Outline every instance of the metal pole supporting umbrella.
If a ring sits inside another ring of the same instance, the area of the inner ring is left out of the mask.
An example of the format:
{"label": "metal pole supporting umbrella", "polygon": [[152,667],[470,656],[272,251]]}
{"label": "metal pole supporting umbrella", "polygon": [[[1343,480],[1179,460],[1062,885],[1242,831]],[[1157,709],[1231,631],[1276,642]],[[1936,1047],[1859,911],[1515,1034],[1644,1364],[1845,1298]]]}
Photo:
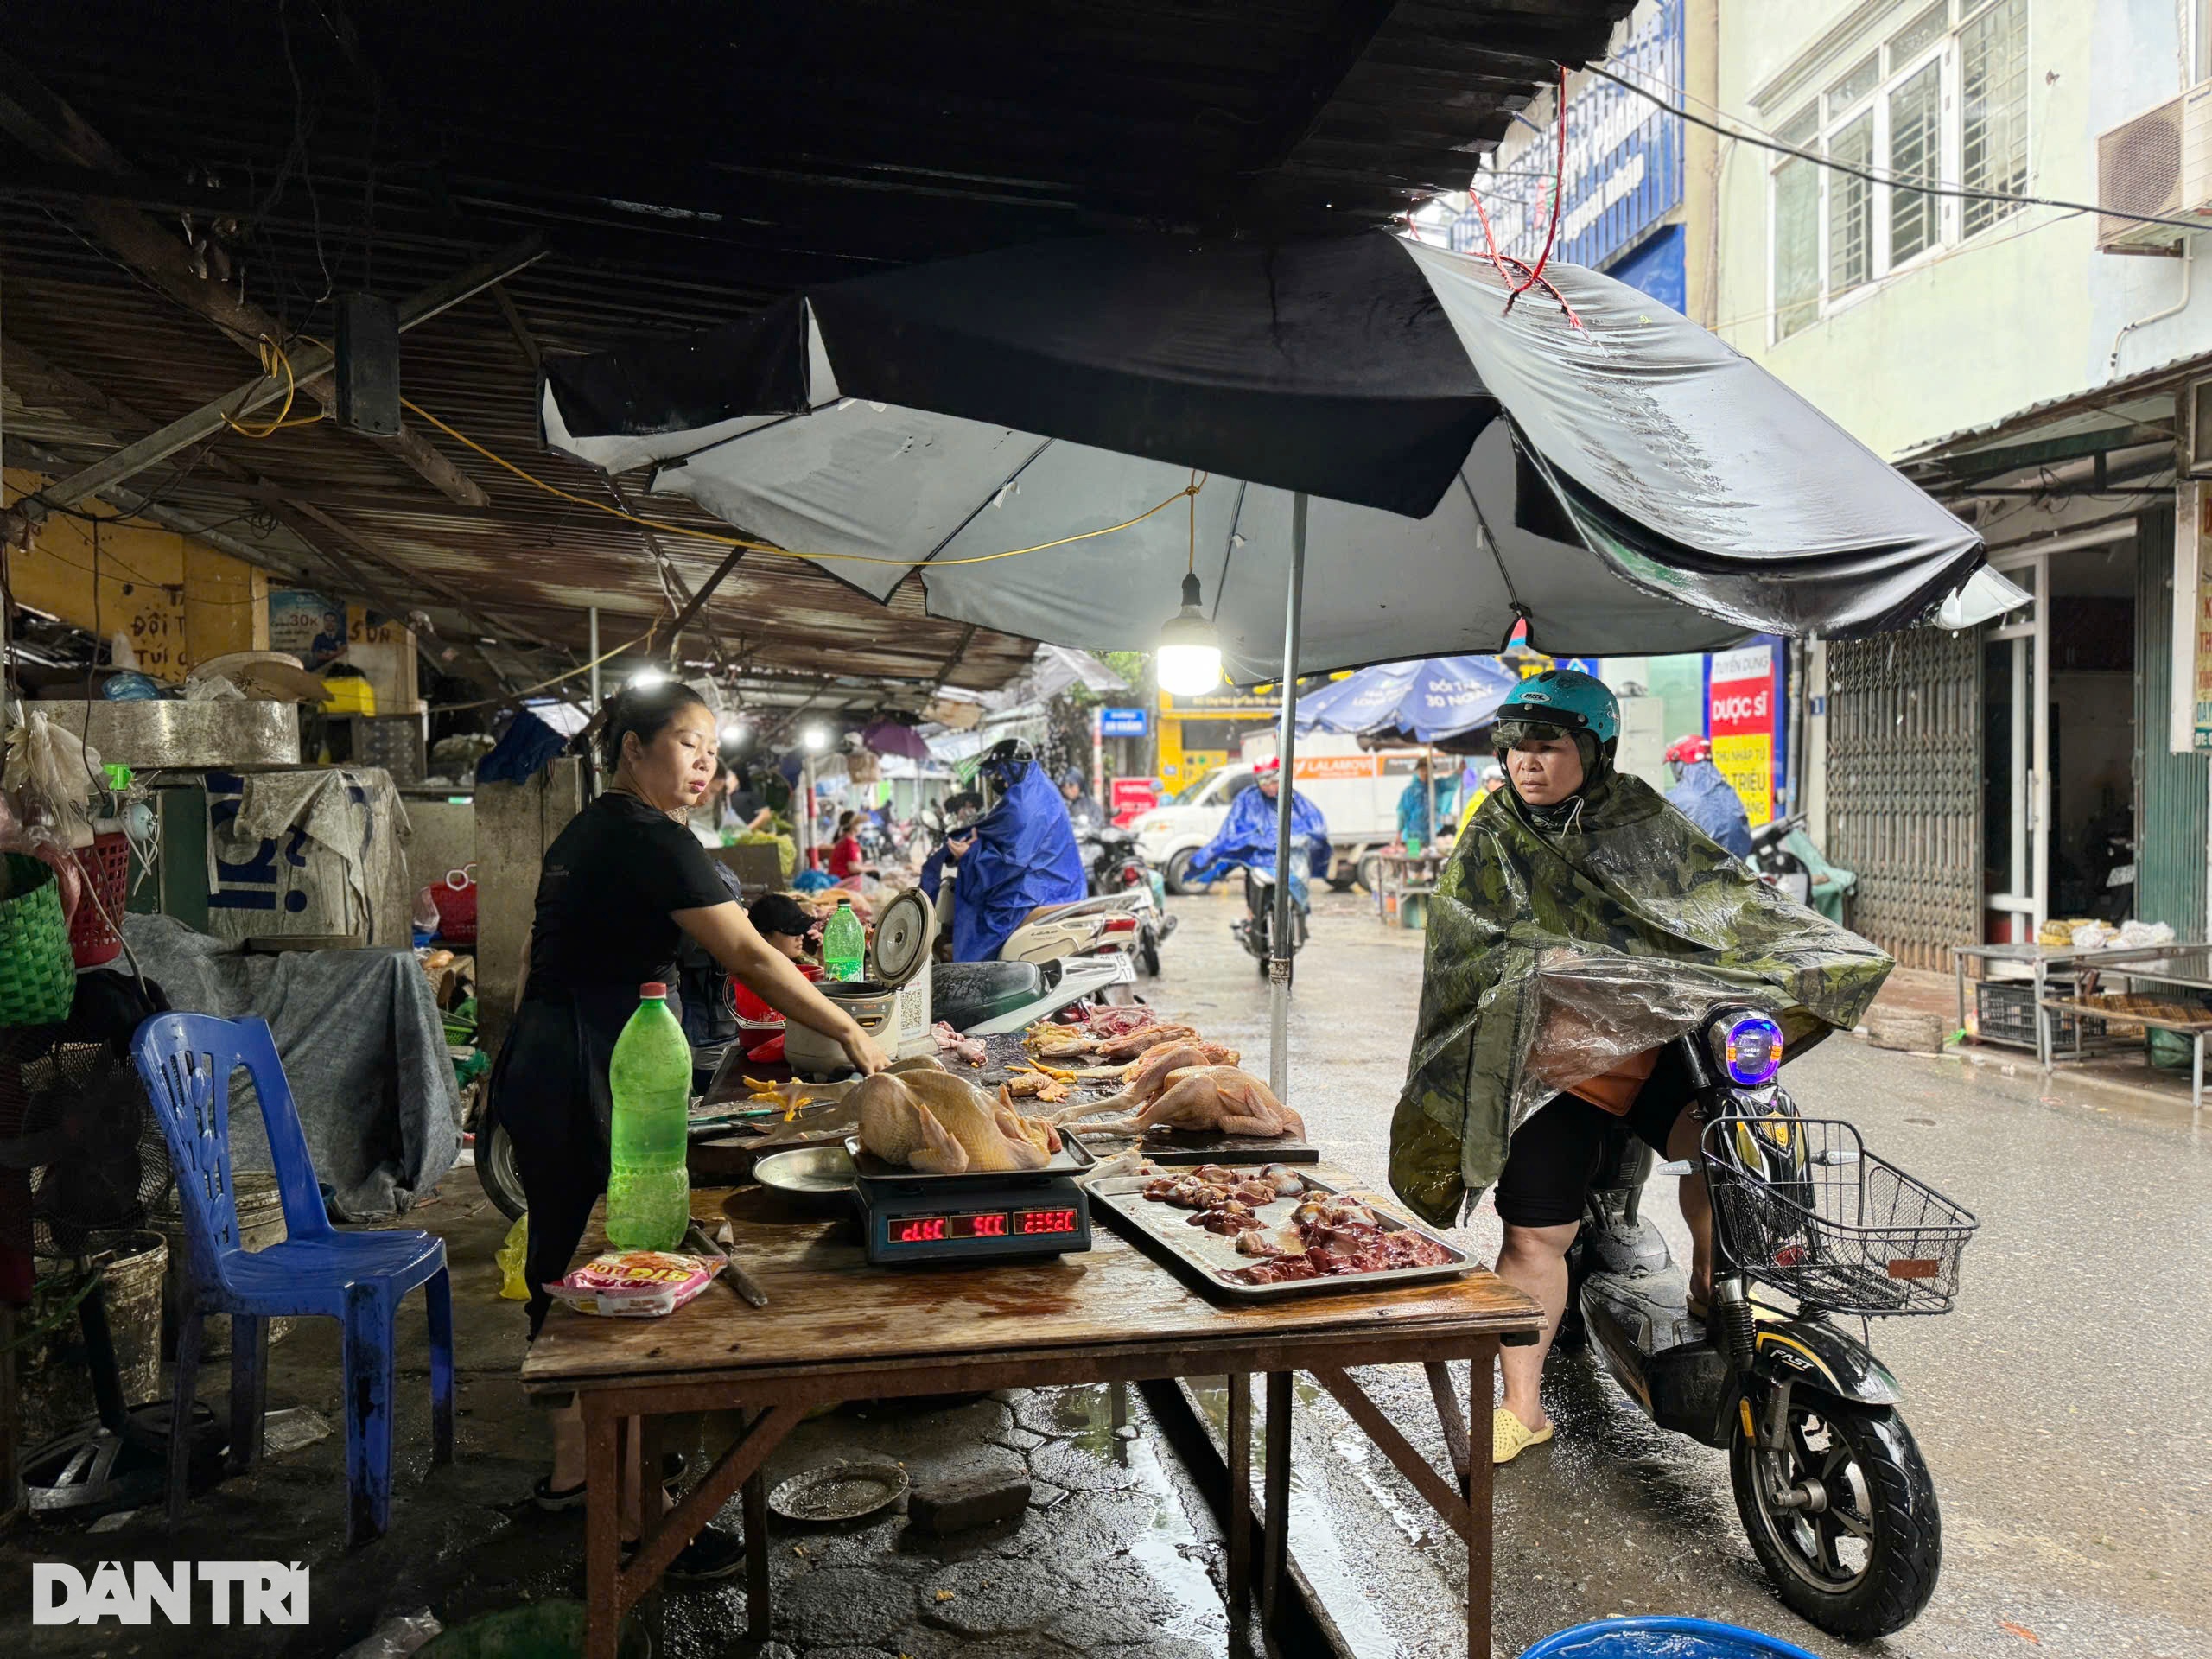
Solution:
{"label": "metal pole supporting umbrella", "polygon": [[1286,1096],[1287,1066],[1287,1028],[1292,969],[1293,888],[1292,875],[1295,719],[1298,694],[1297,653],[1300,629],[1308,507],[1306,493],[1300,491],[1294,495],[1278,745],[1277,853],[1272,947],[1269,963],[1269,1086],[1279,1100]]}

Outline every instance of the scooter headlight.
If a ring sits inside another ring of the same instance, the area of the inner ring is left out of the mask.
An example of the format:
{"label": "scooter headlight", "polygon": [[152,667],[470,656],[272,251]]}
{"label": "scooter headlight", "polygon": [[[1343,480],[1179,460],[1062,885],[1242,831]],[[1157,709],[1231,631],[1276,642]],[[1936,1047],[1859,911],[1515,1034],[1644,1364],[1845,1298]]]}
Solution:
{"label": "scooter headlight", "polygon": [[1757,1087],[1771,1082],[1777,1075],[1783,1056],[1783,1035],[1777,1023],[1764,1014],[1749,1014],[1735,1019],[1724,1028],[1716,1027],[1712,1033],[1715,1056],[1730,1081],[1741,1087]]}

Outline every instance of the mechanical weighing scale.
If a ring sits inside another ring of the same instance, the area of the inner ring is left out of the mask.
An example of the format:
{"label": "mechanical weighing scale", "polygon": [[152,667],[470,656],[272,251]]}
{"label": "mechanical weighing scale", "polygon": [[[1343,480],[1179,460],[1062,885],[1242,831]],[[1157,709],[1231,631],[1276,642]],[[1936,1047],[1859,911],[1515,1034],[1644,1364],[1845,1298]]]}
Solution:
{"label": "mechanical weighing scale", "polygon": [[1094,1163],[1090,1153],[1071,1139],[1041,1169],[937,1174],[890,1166],[864,1151],[855,1135],[846,1141],[855,1171],[852,1187],[869,1264],[899,1265],[1032,1258],[1090,1249],[1091,1234],[1087,1192],[1076,1178]]}

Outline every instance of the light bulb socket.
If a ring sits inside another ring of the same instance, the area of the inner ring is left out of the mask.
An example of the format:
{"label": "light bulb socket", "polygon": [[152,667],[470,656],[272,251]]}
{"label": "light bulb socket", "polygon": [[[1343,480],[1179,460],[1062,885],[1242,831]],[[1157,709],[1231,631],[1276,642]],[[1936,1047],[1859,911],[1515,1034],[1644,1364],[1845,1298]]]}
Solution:
{"label": "light bulb socket", "polygon": [[1193,572],[1190,572],[1182,579],[1181,590],[1181,605],[1185,609],[1195,610],[1200,607],[1202,597],[1199,580]]}

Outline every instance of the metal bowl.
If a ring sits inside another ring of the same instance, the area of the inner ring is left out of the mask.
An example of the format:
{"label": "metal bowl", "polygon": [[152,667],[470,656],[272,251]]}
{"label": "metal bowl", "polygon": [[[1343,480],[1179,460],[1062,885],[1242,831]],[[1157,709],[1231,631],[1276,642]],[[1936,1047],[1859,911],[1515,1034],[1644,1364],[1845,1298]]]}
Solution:
{"label": "metal bowl", "polygon": [[906,1495],[910,1484],[906,1471],[897,1462],[879,1459],[838,1459],[788,1478],[772,1490],[767,1499],[770,1509],[790,1520],[820,1522],[851,1520],[884,1510]]}
{"label": "metal bowl", "polygon": [[794,1205],[823,1210],[844,1206],[854,1185],[855,1171],[852,1158],[841,1145],[786,1149],[760,1159],[753,1167],[753,1179],[763,1187]]}

